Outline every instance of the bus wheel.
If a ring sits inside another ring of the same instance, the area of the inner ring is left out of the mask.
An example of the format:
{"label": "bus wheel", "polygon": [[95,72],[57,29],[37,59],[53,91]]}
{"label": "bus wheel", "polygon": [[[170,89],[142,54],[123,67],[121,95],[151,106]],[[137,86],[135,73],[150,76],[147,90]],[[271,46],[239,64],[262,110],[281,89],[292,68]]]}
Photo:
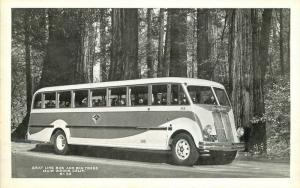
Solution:
{"label": "bus wheel", "polygon": [[195,164],[199,157],[199,154],[193,140],[191,136],[185,133],[181,133],[177,135],[176,135],[172,142],[172,147],[171,145],[172,151],[172,158],[174,163],[178,165],[191,166]]}
{"label": "bus wheel", "polygon": [[69,149],[68,143],[65,135],[63,131],[59,130],[53,135],[54,145],[55,154],[56,153],[62,155],[64,155],[68,153]]}

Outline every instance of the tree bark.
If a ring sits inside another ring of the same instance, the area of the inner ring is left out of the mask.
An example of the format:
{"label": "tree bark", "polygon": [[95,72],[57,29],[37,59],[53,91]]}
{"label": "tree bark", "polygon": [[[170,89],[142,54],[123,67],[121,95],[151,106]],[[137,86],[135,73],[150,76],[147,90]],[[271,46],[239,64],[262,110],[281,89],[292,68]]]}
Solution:
{"label": "tree bark", "polygon": [[287,34],[287,66],[286,71],[287,69],[290,73],[290,9],[288,9],[287,12],[288,16],[287,14],[287,21],[288,19],[287,26],[287,31],[288,29]]}
{"label": "tree bark", "polygon": [[280,51],[280,61],[281,75],[284,75],[285,71],[284,58],[284,49],[283,42],[284,38],[283,33],[284,33],[283,20],[283,9],[280,9],[280,35],[279,41]]}
{"label": "tree bark", "polygon": [[[59,85],[64,85],[85,82],[85,79],[81,77],[78,73],[81,72],[82,67],[78,65],[80,58],[80,53],[79,53],[81,45],[80,26],[74,23],[80,23],[78,13],[72,10],[49,9],[48,13],[49,23],[49,40],[46,52],[46,56],[44,60],[41,79],[40,83],[40,87],[52,86]],[[76,71],[76,67],[78,68]]]}
{"label": "tree bark", "polygon": [[102,81],[103,82],[108,80],[107,63],[108,60],[107,60],[106,37],[106,33],[105,29],[107,25],[106,17],[104,16],[107,14],[105,14],[107,10],[105,9],[101,9],[100,16],[100,43],[99,41],[100,47],[100,81]]}
{"label": "tree bark", "polygon": [[134,79],[139,77],[138,70],[138,13],[137,9],[112,9],[112,33],[111,56],[111,60],[109,80],[119,80]]}
{"label": "tree bark", "polygon": [[187,47],[186,43],[187,29],[187,13],[185,9],[169,9],[170,17],[170,24],[171,22],[170,29],[170,76],[187,77]]}
{"label": "tree bark", "polygon": [[151,28],[152,12],[152,8],[148,8],[147,11],[147,38],[146,51],[147,57],[146,59],[148,72],[147,70],[147,77],[149,78],[153,78],[154,76],[154,69],[152,53],[152,36],[151,32],[152,26]]}
{"label": "tree bark", "polygon": [[236,9],[235,12],[234,42],[235,46],[234,44],[232,51],[232,68],[233,72],[232,83],[232,103],[237,127],[250,127],[250,120],[252,117],[253,107],[252,109],[253,93],[252,95],[253,88],[253,84],[252,53],[252,39],[251,16],[251,9]]}
{"label": "tree bark", "polygon": [[164,31],[164,15],[165,9],[163,8],[161,8],[159,12],[159,21],[158,19],[159,25],[159,29],[158,46],[158,66],[157,77],[162,77],[163,75],[163,68],[164,70],[163,61],[163,47]]}
{"label": "tree bark", "polygon": [[253,100],[253,112],[254,120],[252,130],[252,135],[250,140],[251,148],[257,148],[258,152],[262,153],[266,153],[266,123],[263,117],[265,112],[264,95],[264,81],[266,72],[266,68],[268,61],[268,52],[270,31],[271,27],[271,23],[272,9],[264,9],[262,16],[262,22],[261,31],[259,34],[258,15],[257,10],[252,10],[252,23],[253,31],[252,35],[253,43]]}
{"label": "tree bark", "polygon": [[232,68],[233,64],[233,51],[235,44],[234,45],[235,29],[235,9],[230,9],[232,10],[228,10],[229,20],[229,25],[228,48],[228,63],[229,69],[228,74],[229,82],[228,86],[229,86],[228,90],[229,92],[229,96],[231,96],[231,93],[233,89],[232,83],[233,79],[233,72]]}
{"label": "tree bark", "polygon": [[30,33],[30,29],[31,9],[27,9],[25,10],[24,21],[24,28],[25,34],[24,32],[25,38],[24,42],[25,48],[25,55],[26,73],[26,95],[27,109],[27,113],[30,113],[32,97],[32,86],[31,67],[31,55]]}
{"label": "tree bark", "polygon": [[211,69],[212,69],[211,65],[208,61],[210,48],[208,34],[208,24],[209,10],[205,9],[197,9],[197,36],[197,62],[198,78],[207,79],[211,79],[212,77],[212,73]]}
{"label": "tree bark", "polygon": [[166,33],[165,41],[164,52],[163,68],[163,77],[167,77],[169,76],[170,66],[170,27],[171,23],[170,22],[170,16],[171,18],[170,13],[171,15],[169,8],[167,11],[168,14],[167,15]]}

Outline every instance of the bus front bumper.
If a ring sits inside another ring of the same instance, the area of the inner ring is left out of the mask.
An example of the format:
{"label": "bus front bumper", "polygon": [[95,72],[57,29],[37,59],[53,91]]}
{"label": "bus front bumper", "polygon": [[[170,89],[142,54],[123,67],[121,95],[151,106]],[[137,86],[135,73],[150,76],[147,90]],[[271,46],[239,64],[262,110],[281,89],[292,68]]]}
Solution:
{"label": "bus front bumper", "polygon": [[199,142],[199,147],[198,145],[199,150],[211,150],[228,151],[240,151],[245,149],[245,144],[243,143],[235,143],[213,142]]}

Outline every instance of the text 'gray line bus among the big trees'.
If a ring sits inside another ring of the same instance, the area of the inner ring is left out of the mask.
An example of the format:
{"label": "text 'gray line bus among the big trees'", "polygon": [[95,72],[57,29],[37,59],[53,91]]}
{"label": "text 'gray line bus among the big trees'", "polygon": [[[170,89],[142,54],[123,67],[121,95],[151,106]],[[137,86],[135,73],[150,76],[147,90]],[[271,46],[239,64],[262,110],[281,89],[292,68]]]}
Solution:
{"label": "text 'gray line bus among the big trees'", "polygon": [[129,148],[155,150],[171,150],[172,160],[176,165],[193,165],[201,155],[209,155],[213,153],[217,158],[216,163],[224,164],[232,162],[235,158],[237,151],[243,149],[244,145],[239,141],[244,132],[242,128],[236,129],[231,105],[223,85],[211,81],[198,79],[166,77],[167,78],[157,78],[84,84],[60,86],[43,88],[34,93],[27,137],[29,141],[48,142],[53,143],[56,154],[66,154],[70,149],[69,145],[82,145]]}

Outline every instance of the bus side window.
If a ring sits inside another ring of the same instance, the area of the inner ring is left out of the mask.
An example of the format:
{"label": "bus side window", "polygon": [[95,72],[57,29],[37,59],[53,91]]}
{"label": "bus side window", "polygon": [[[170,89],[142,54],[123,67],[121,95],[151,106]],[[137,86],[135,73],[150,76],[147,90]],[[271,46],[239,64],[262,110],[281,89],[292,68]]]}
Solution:
{"label": "bus side window", "polygon": [[67,108],[71,107],[71,92],[69,91],[67,92],[60,92],[59,95],[59,108]]}
{"label": "bus side window", "polygon": [[148,103],[148,86],[131,86],[133,87],[129,87],[130,97],[130,106],[136,106],[147,105]]}
{"label": "bus side window", "polygon": [[171,94],[170,98],[171,102],[171,105],[184,105],[188,104],[186,97],[186,96],[181,85],[177,84],[172,84],[171,87]]}
{"label": "bus side window", "polygon": [[38,109],[42,108],[42,106],[41,93],[39,93],[35,95],[34,102],[34,106],[33,104],[34,109]]}
{"label": "bus side window", "polygon": [[88,90],[76,90],[78,91],[74,91],[75,95],[75,107],[88,107]]}
{"label": "bus side window", "polygon": [[167,105],[167,86],[166,84],[164,85],[152,85],[152,105]]}
{"label": "bus side window", "polygon": [[178,99],[179,95],[178,97],[179,93],[179,88],[178,86],[180,85],[176,84],[172,84],[171,87],[171,94],[170,98],[171,102],[170,100],[171,105],[178,105],[179,103],[179,97]]}
{"label": "bus side window", "polygon": [[45,93],[45,108],[55,108],[56,106],[56,93]]}
{"label": "bus side window", "polygon": [[95,107],[106,106],[106,89],[98,89],[90,91],[92,92],[92,107]]}
{"label": "bus side window", "polygon": [[118,88],[111,88],[110,91],[110,99],[109,99],[111,106],[126,106],[126,87],[122,87]]}
{"label": "bus side window", "polygon": [[181,85],[179,85],[180,89],[179,87],[179,104],[182,105],[188,105],[189,103],[185,93]]}

